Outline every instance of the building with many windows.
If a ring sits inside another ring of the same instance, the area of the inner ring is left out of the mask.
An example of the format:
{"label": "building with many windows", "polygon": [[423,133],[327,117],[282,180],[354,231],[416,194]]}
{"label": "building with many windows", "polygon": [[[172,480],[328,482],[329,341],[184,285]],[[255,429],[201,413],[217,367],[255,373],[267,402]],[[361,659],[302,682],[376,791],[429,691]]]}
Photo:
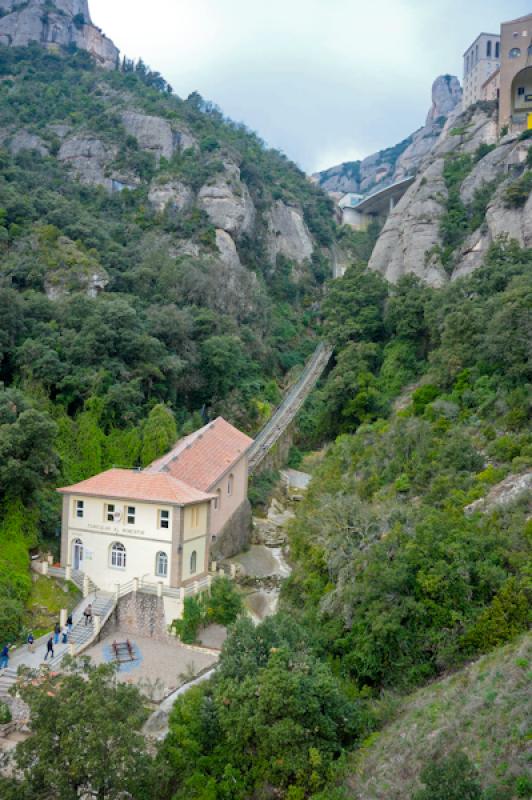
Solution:
{"label": "building with many windows", "polygon": [[497,34],[481,33],[464,53],[463,60],[463,109],[483,99],[483,86],[500,66],[500,59],[501,37]]}
{"label": "building with many windows", "polygon": [[169,453],[143,470],[111,469],[73,485],[58,490],[63,496],[61,563],[83,572],[101,589],[113,591],[117,583],[123,585],[135,579],[175,588],[185,587],[207,576],[213,542],[233,533],[233,526],[249,526],[247,491],[248,483],[247,452],[253,440],[219,417],[210,424],[179,441]]}
{"label": "building with many windows", "polygon": [[532,14],[512,21],[506,22],[501,25],[501,56],[499,121],[500,129],[506,128],[516,131],[532,127]]}

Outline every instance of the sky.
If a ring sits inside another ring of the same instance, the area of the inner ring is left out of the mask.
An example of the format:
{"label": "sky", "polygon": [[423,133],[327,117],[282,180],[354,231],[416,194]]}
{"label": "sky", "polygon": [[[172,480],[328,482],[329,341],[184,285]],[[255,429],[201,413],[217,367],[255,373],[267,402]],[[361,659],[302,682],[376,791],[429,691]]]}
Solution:
{"label": "sky", "polygon": [[267,144],[280,149],[309,173],[364,156],[397,143],[423,124],[431,102],[431,84],[437,75],[447,73],[462,76],[462,54],[479,32],[498,32],[500,23],[532,12],[530,1],[514,0],[148,0],[89,0],[92,18],[129,58],[141,58],[165,77],[183,99],[195,90],[218,105],[226,115],[256,131]]}

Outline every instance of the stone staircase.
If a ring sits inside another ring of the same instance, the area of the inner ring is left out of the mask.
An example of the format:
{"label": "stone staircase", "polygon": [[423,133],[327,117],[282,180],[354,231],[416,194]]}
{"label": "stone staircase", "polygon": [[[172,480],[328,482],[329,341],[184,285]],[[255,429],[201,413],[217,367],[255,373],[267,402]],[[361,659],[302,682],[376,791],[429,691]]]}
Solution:
{"label": "stone staircase", "polygon": [[[116,605],[116,595],[99,590],[95,599],[92,603],[93,620],[86,625],[83,613],[79,620],[75,623],[69,636],[69,644],[73,644],[75,649],[75,655],[81,654],[92,642],[97,636],[99,632],[113,611]],[[51,667],[55,667],[59,666],[66,653],[63,651],[54,657],[49,663]]]}
{"label": "stone staircase", "polygon": [[10,688],[13,686],[16,680],[17,674],[16,670],[10,667],[8,667],[0,672],[0,698],[8,696]]}

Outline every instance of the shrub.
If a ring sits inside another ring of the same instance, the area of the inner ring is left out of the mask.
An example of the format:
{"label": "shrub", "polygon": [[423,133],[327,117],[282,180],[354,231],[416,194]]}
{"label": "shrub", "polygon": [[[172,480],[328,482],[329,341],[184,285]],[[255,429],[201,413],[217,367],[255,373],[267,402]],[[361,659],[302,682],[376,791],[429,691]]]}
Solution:
{"label": "shrub", "polygon": [[521,178],[510,185],[506,190],[504,194],[504,205],[508,208],[520,208],[525,205],[532,190],[532,171],[527,171]]}
{"label": "shrub", "polygon": [[238,592],[233,582],[225,577],[215,578],[212,584],[210,598],[206,601],[207,607],[204,617],[204,621],[208,623],[215,623],[226,626],[234,622],[243,610],[243,604],[241,596]]}
{"label": "shrub", "polygon": [[412,403],[415,416],[422,416],[425,410],[426,406],[438,397],[440,393],[438,387],[432,384],[426,384],[415,391],[412,396]]}
{"label": "shrub", "polygon": [[192,597],[186,597],[184,603],[183,619],[174,620],[172,626],[182,641],[188,644],[193,644],[197,639],[197,635],[201,626],[203,617],[203,611],[200,598]]}
{"label": "shrub", "polygon": [[12,720],[12,716],[9,706],[4,702],[0,702],[0,725],[8,724]]}
{"label": "shrub", "polygon": [[430,763],[422,770],[421,779],[426,787],[414,795],[414,800],[482,800],[482,792],[477,771],[467,756],[462,752],[458,751],[435,762]]}

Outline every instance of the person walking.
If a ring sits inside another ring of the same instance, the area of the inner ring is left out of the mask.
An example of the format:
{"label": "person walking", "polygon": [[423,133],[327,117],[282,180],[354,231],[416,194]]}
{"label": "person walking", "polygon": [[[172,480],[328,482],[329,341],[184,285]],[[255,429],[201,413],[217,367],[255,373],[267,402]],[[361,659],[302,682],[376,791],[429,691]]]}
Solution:
{"label": "person walking", "polygon": [[28,649],[30,653],[34,653],[35,648],[34,639],[33,633],[30,631],[28,635],[27,640]]}
{"label": "person walking", "polygon": [[73,618],[71,612],[67,618],[67,622],[66,623],[68,628],[69,634],[72,630],[73,626]]}
{"label": "person walking", "polygon": [[8,667],[9,659],[9,645],[6,644],[3,648],[0,653],[0,670],[6,669]]}
{"label": "person walking", "polygon": [[54,644],[58,644],[61,631],[60,625],[59,622],[56,622],[54,628]]}
{"label": "person walking", "polygon": [[68,643],[68,639],[69,629],[67,625],[65,625],[62,630],[62,644],[66,644]]}
{"label": "person walking", "polygon": [[44,660],[45,662],[50,654],[52,659],[54,656],[54,640],[52,635],[51,634],[47,642],[47,647],[46,653],[45,655]]}
{"label": "person walking", "polygon": [[85,626],[87,626],[90,621],[91,623],[93,618],[92,611],[92,604],[89,604],[85,609],[83,613],[85,618]]}

